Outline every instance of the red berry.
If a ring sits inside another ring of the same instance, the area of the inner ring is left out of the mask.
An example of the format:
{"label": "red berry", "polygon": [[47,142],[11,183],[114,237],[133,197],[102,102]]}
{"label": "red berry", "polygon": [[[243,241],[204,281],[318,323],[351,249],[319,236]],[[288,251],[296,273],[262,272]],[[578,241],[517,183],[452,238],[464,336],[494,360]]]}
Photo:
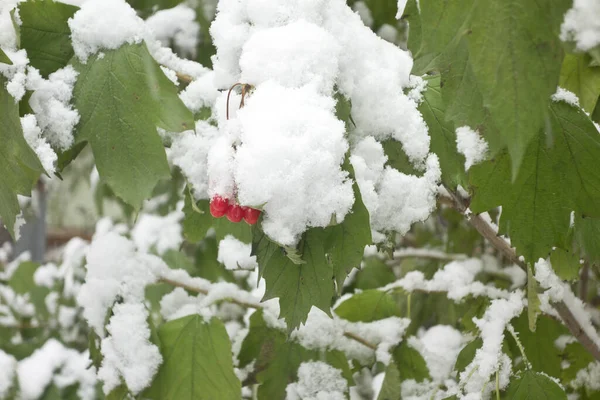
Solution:
{"label": "red berry", "polygon": [[256,224],[261,213],[261,211],[260,210],[248,207],[243,207],[244,209],[244,219],[248,224],[252,225]]}
{"label": "red berry", "polygon": [[218,195],[217,195],[212,198],[211,203],[211,207],[213,207],[216,211],[223,212],[222,216],[226,211],[229,205],[229,203],[228,199],[226,199]]}
{"label": "red berry", "polygon": [[237,205],[230,205],[227,210],[226,213],[227,219],[232,222],[236,223],[241,221],[244,215],[244,210],[240,206],[236,204]]}
{"label": "red berry", "polygon": [[211,202],[210,205],[210,212],[213,217],[218,218],[223,217],[226,213],[227,209],[223,210],[219,209],[216,207],[214,202]]}

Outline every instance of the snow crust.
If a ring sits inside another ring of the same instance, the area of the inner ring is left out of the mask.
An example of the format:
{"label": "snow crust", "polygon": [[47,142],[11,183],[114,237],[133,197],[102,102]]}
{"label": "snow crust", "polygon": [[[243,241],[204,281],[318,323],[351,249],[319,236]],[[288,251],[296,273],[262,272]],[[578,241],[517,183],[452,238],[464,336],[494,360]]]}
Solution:
{"label": "snow crust", "polygon": [[183,56],[195,58],[196,50],[199,40],[200,27],[196,19],[196,13],[194,9],[185,4],[180,4],[175,7],[168,9],[158,11],[145,20],[146,25],[155,37],[164,47],[168,47],[172,41],[174,46]]}
{"label": "snow crust", "polygon": [[231,235],[227,235],[224,239],[219,242],[218,253],[217,260],[224,265],[226,269],[233,270],[242,269],[251,270],[255,269],[258,265],[256,261],[256,256],[251,256],[251,245],[242,242]]}
{"label": "snow crust", "polygon": [[552,101],[557,102],[562,101],[574,107],[580,108],[579,100],[576,94],[563,88],[558,87],[556,93],[551,96]]}
{"label": "snow crust", "polygon": [[23,134],[26,141],[38,157],[46,173],[51,174],[55,172],[55,163],[58,157],[50,145],[42,135],[42,130],[38,127],[36,116],[32,114],[28,114],[21,118],[21,123],[23,130]]}

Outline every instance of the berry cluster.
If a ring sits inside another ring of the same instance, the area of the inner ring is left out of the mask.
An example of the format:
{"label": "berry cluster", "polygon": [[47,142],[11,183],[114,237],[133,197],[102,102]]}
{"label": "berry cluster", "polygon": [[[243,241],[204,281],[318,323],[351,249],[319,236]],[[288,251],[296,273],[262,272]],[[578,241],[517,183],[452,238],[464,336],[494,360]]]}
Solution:
{"label": "berry cluster", "polygon": [[256,223],[260,215],[261,211],[253,208],[241,206],[237,204],[228,202],[229,200],[217,195],[212,198],[210,202],[210,212],[213,217],[220,218],[226,216],[229,221],[237,223],[244,219],[248,224],[252,225]]}

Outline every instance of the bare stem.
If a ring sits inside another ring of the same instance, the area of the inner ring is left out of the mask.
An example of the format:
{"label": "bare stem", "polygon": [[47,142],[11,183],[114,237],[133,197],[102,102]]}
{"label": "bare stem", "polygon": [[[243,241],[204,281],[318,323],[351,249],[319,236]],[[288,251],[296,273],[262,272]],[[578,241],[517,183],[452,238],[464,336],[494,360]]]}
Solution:
{"label": "bare stem", "polygon": [[[468,208],[468,199],[465,199],[455,192],[446,187],[453,201],[453,206],[466,217],[470,224],[501,253],[512,262],[521,267],[522,269],[527,270],[527,265],[523,260],[519,258],[514,248],[511,247],[508,242],[499,236],[493,226],[480,215],[471,214],[467,212]],[[600,360],[600,349],[590,336],[585,332],[567,305],[562,301],[552,304],[564,323],[571,333],[595,359]]]}
{"label": "bare stem", "polygon": [[[165,278],[162,278],[158,281],[173,286],[182,288],[191,292],[203,294],[208,296],[208,291],[194,286],[188,285],[184,283],[169,279]],[[373,350],[377,350],[377,346],[371,343],[365,339],[351,332],[344,332],[344,336],[350,339],[362,344],[367,347]],[[233,303],[246,308],[261,309],[264,307],[259,303],[253,303],[241,301],[234,298],[227,298],[226,301]]]}

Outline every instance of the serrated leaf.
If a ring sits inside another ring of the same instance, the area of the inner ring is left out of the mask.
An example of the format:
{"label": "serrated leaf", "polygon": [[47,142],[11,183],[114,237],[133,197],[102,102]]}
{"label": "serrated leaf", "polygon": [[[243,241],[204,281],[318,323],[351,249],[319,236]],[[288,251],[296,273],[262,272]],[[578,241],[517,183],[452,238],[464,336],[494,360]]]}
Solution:
{"label": "serrated leaf", "polygon": [[143,200],[149,196],[159,180],[171,176],[161,138],[156,131],[156,126],[175,133],[193,128],[194,121],[191,113],[177,96],[177,89],[168,79],[148,52],[145,43],[124,45],[115,50],[106,50],[102,58],[95,56],[88,58],[86,65],[74,60],[73,64],[79,75],[74,90],[74,103],[81,116],[75,135],[77,144],[84,141],[90,142],[101,180],[112,188],[116,195],[135,208],[139,208]]}
{"label": "serrated leaf", "polygon": [[303,236],[298,247],[306,264],[296,265],[286,256],[283,248],[271,241],[259,228],[255,228],[253,235],[252,254],[257,256],[257,262],[259,266],[259,275],[265,279],[266,289],[263,301],[278,297],[280,306],[280,318],[284,318],[290,331],[306,321],[307,316],[313,305],[330,314],[331,301],[334,294],[334,286],[332,281],[333,269],[326,257],[324,243],[324,229],[316,228],[309,229]]}
{"label": "serrated leaf", "polygon": [[[532,332],[529,328],[528,319],[526,313],[522,313],[521,316],[513,321],[513,327],[518,334],[519,340],[524,347],[525,353],[534,370],[542,372],[554,377],[560,377],[561,373],[561,359],[559,351],[554,344],[556,340],[560,335],[568,333],[564,327],[557,321],[544,315],[538,317],[536,332]],[[507,337],[510,337],[509,341],[513,340],[508,334]],[[516,350],[514,354],[520,354]]]}
{"label": "serrated leaf", "polygon": [[206,321],[199,315],[192,315],[164,323],[159,329],[158,333],[161,344],[161,352],[164,360],[146,396],[151,399],[170,400],[195,400],[210,399],[237,400],[241,398],[241,385],[233,370],[231,347],[228,335],[222,322],[216,318]]}
{"label": "serrated leaf", "polygon": [[416,380],[417,382],[421,382],[430,377],[426,362],[418,351],[412,347],[404,340],[397,346],[396,346],[392,352],[393,359],[399,373],[401,381],[412,379]]}
{"label": "serrated leaf", "polygon": [[573,252],[559,248],[555,248],[550,255],[550,262],[554,271],[561,279],[571,281],[578,279],[581,265],[577,256]]}
{"label": "serrated leaf", "polygon": [[71,32],[67,22],[79,8],[71,5],[51,0],[29,0],[18,5],[19,15],[22,22],[20,27],[21,41],[21,48],[27,50],[27,55],[30,61],[30,65],[38,69],[43,77],[47,77],[51,73],[67,65],[74,54],[70,38]]}
{"label": "serrated leaf", "polygon": [[551,400],[566,400],[567,396],[560,386],[545,375],[527,369],[520,377],[512,379],[507,391],[507,398],[513,400],[536,400],[540,399]]}
{"label": "serrated leaf", "polygon": [[511,243],[528,262],[547,257],[553,247],[565,247],[571,211],[575,210],[577,215],[597,215],[600,211],[600,170],[595,168],[596,160],[600,159],[600,135],[587,115],[580,110],[563,102],[550,105],[550,125],[546,131],[540,131],[529,145],[515,182],[511,184],[511,173],[510,162],[506,153],[472,168],[470,178],[471,188],[474,194],[470,207],[477,213],[502,205],[502,214],[500,220],[500,230],[511,238]]}
{"label": "serrated leaf", "polygon": [[560,76],[559,86],[574,93],[579,99],[581,105],[584,110],[589,113],[593,112],[600,94],[600,67],[596,66],[591,66],[592,58],[586,53],[580,53],[578,54],[566,54],[562,64]]}
{"label": "serrated leaf", "polygon": [[442,181],[447,185],[451,187],[455,187],[459,184],[465,186],[466,178],[464,169],[465,157],[457,151],[456,136],[456,132],[453,123],[445,120],[446,108],[442,98],[440,83],[441,79],[439,75],[427,78],[427,88],[423,96],[423,101],[418,108],[428,126],[431,140],[431,151],[438,155],[439,160],[442,173]]}
{"label": "serrated leaf", "polygon": [[[325,232],[327,236],[325,250],[329,256],[329,260],[333,267],[333,275],[336,283],[337,293],[341,294],[344,282],[349,273],[355,268],[359,268],[364,254],[364,247],[372,243],[372,237],[369,213],[363,202],[358,185],[354,181],[353,188],[355,201],[350,212],[346,216],[342,223],[326,228]],[[353,177],[354,173],[353,169],[349,162],[344,162],[344,169],[350,171],[350,176]]]}
{"label": "serrated leaf", "polygon": [[19,106],[6,89],[7,80],[1,75],[0,78],[0,172],[0,219],[14,238],[14,226],[17,216],[20,212],[20,207],[16,195],[30,196],[32,187],[38,179],[43,170],[42,166],[36,155],[26,142],[24,138],[19,116]]}
{"label": "serrated leaf", "polygon": [[373,289],[357,293],[345,300],[334,309],[335,313],[340,317],[349,321],[356,322],[370,322],[394,316],[400,317],[401,313],[396,302],[390,294],[379,290]]}
{"label": "serrated leaf", "polygon": [[517,175],[529,144],[548,119],[548,105],[551,96],[556,90],[560,73],[560,64],[563,54],[558,33],[564,14],[570,5],[566,2],[559,0],[492,0],[484,2],[476,2],[473,12],[468,36],[469,60],[481,91],[485,105],[489,109],[501,136],[504,140],[510,153],[513,176]]}
{"label": "serrated leaf", "polygon": [[472,362],[475,356],[477,350],[482,347],[483,342],[481,338],[476,338],[476,339],[468,343],[460,352],[455,363],[454,368],[455,371],[460,372],[464,371],[468,365]]}
{"label": "serrated leaf", "polygon": [[11,65],[13,64],[9,57],[6,55],[4,51],[0,48],[0,63],[9,64],[7,65]]}

